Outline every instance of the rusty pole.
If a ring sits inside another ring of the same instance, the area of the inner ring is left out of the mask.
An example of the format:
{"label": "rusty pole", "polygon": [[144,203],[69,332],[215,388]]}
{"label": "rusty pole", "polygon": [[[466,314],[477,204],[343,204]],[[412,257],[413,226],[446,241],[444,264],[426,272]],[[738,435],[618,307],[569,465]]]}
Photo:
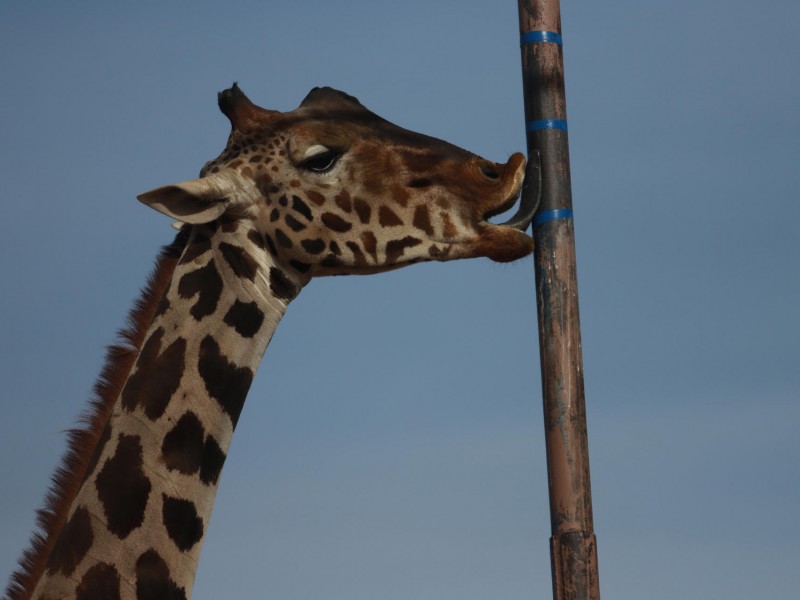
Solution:
{"label": "rusty pole", "polygon": [[[574,236],[559,0],[518,0],[526,125],[529,157],[541,156],[541,202],[534,220],[536,287],[552,536],[550,542],[554,600],[600,600],[596,545],[593,524],[578,301]],[[522,193],[535,193],[535,186],[529,185]]]}

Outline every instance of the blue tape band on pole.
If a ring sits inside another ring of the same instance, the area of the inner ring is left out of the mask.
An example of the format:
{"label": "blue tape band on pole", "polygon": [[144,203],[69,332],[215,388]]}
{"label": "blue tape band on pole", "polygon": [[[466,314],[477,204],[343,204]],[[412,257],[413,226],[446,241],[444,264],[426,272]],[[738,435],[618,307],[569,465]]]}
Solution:
{"label": "blue tape band on pole", "polygon": [[532,43],[554,43],[558,45],[562,45],[562,36],[556,32],[546,31],[532,31],[521,34],[520,41],[521,46]]}
{"label": "blue tape band on pole", "polygon": [[545,119],[543,120],[539,120],[527,123],[526,128],[528,132],[546,129],[557,129],[565,131],[568,131],[567,121],[559,119]]}
{"label": "blue tape band on pole", "polygon": [[550,221],[561,219],[573,219],[573,209],[557,209],[553,210],[546,210],[538,213],[533,222],[533,226],[534,228]]}

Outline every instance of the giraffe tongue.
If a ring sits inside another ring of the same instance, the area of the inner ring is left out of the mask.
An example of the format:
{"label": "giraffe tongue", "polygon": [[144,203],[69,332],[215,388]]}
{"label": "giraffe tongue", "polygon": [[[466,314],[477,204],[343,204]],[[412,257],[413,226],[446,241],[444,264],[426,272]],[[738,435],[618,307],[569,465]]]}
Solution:
{"label": "giraffe tongue", "polygon": [[500,224],[504,226],[512,227],[521,231],[525,231],[530,224],[541,200],[542,183],[539,152],[536,152],[535,157],[529,160],[527,164],[524,182],[522,187],[521,200],[520,205],[516,213],[508,220]]}

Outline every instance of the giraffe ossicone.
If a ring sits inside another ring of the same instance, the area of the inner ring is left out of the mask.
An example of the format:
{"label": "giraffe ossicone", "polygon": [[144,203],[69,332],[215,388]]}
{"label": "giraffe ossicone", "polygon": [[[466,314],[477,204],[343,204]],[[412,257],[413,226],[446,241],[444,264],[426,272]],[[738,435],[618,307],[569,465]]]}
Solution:
{"label": "giraffe ossicone", "polygon": [[219,94],[219,107],[232,123],[226,150],[203,167],[199,178],[161,187],[138,196],[141,201],[181,223],[176,239],[163,250],[118,345],[111,348],[83,429],[71,433],[70,447],[39,517],[40,528],[7,589],[8,599],[188,599],[219,478],[251,381],[285,308],[313,276],[376,273],[419,262],[484,257],[505,263],[531,254],[534,240],[525,233],[536,207],[523,205],[507,224],[492,224],[488,219],[514,206],[523,182],[525,158],[517,152],[504,164],[490,162],[449,143],[397,127],[366,109],[355,98],[329,88],[314,88],[297,109],[286,113],[258,108],[235,86]]}

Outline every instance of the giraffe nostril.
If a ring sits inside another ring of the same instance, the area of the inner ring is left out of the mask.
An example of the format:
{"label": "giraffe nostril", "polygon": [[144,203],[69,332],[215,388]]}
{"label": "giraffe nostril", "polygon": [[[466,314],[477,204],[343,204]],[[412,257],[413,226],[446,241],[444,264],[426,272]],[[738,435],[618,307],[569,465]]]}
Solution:
{"label": "giraffe nostril", "polygon": [[490,163],[486,162],[482,163],[480,169],[482,174],[487,178],[493,180],[500,180],[501,175],[497,168]]}

